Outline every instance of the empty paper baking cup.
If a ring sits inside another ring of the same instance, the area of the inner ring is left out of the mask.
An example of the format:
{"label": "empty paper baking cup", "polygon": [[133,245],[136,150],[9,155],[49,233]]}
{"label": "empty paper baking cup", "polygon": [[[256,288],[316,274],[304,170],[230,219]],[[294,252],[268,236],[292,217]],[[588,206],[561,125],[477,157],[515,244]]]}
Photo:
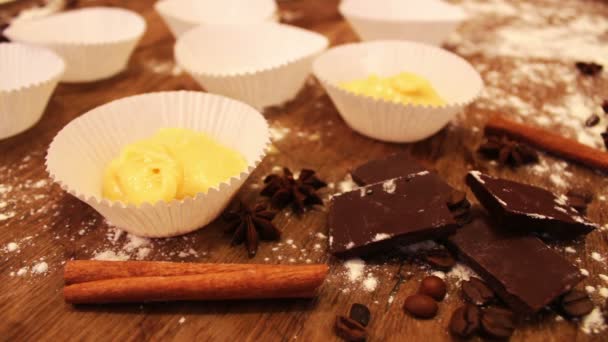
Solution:
{"label": "empty paper baking cup", "polygon": [[122,71],[127,65],[129,58],[137,43],[144,33],[146,26],[144,19],[135,12],[117,8],[92,7],[65,12],[38,19],[17,21],[5,30],[3,34],[13,41],[38,45],[50,48],[63,58],[66,64],[66,70],[61,81],[67,82],[83,82],[99,80],[110,77]]}
{"label": "empty paper baking cup", "polygon": [[51,51],[46,49],[14,43],[2,43],[0,49],[0,140],[17,134],[31,127],[40,119],[51,96],[65,69],[65,65],[61,58]]}
{"label": "empty paper baking cup", "polygon": [[323,35],[288,25],[273,23],[259,23],[242,25],[207,25],[196,28],[179,37],[175,47],[175,57],[178,65],[192,75],[200,85],[210,92],[225,95],[245,102],[258,109],[281,104],[294,98],[303,86],[310,72],[313,59],[327,47],[329,41]]}
{"label": "empty paper baking cup", "polygon": [[199,25],[214,24],[234,24],[255,23],[269,21],[274,21],[278,18],[277,13],[277,7],[274,0],[166,0],[162,0],[155,3],[155,8],[176,38],[185,32]]}
{"label": "empty paper baking cup", "polygon": [[464,11],[457,6],[437,0],[414,1],[396,0],[343,0],[339,7],[339,11],[347,20],[362,40],[404,40],[424,42],[429,44],[438,45],[462,22],[467,18]]}
{"label": "empty paper baking cup", "polygon": [[[403,41],[377,41],[344,45],[330,49],[315,60],[313,67],[314,74],[322,83],[345,122],[357,132],[376,139],[392,142],[413,142],[429,137],[441,129],[465,106],[474,101],[482,90],[483,82],[477,71],[464,59],[440,48],[420,43]],[[373,74],[383,77],[396,75],[402,72],[411,72],[426,78],[447,104],[440,106],[428,106],[397,103],[355,94],[339,87],[344,82],[366,78]]]}
{"label": "empty paper baking cup", "polygon": [[[250,106],[221,96],[191,91],[177,91],[145,94],[125,98],[108,103],[92,110],[72,121],[58,133],[49,147],[46,162],[48,173],[62,188],[94,208],[112,224],[136,235],[150,237],[168,237],[190,232],[206,225],[221,213],[252,171],[264,156],[269,140],[268,126],[262,115]],[[249,164],[241,174],[193,197],[169,202],[160,201],[153,204],[145,203],[138,206],[102,198],[103,173],[108,163],[119,155],[122,148],[126,145],[155,134],[160,128],[183,128],[206,133],[221,143],[240,152]]]}

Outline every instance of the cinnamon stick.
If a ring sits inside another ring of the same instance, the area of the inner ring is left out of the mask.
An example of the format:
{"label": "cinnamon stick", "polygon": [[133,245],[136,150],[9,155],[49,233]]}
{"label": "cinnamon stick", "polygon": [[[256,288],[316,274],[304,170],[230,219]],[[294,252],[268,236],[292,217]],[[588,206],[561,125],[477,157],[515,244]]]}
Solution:
{"label": "cinnamon stick", "polygon": [[[110,262],[120,264],[126,264],[127,272],[115,272],[116,268],[108,267],[107,262],[92,261],[94,269],[100,269],[105,276],[119,275],[119,277],[68,284],[64,289],[64,299],[70,303],[103,303],[196,300],[270,299],[275,298],[310,298],[315,296],[317,288],[322,284],[328,271],[327,265],[304,265],[298,266],[274,265],[200,264],[198,270],[206,269],[206,273],[178,275],[182,264],[162,262],[142,262],[142,274],[150,274],[145,276],[121,276],[133,271],[139,262]],[[66,268],[69,279],[86,279],[72,276],[86,263],[80,262],[69,262]],[[185,272],[190,272],[198,267],[193,264],[186,264]]]}
{"label": "cinnamon stick", "polygon": [[499,135],[503,134],[561,157],[608,173],[608,153],[588,146],[563,136],[544,129],[519,123],[500,116],[495,116],[489,120],[485,128],[486,134],[495,135]]}

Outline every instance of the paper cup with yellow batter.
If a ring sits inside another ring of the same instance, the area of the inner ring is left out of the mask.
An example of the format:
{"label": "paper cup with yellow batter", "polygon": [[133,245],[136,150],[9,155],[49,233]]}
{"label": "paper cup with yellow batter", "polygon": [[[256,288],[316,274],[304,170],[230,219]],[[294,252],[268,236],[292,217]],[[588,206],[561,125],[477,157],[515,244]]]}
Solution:
{"label": "paper cup with yellow batter", "polygon": [[[49,147],[46,162],[47,171],[55,182],[68,192],[90,205],[114,225],[136,235],[150,237],[168,237],[187,233],[205,226],[220,214],[264,156],[269,140],[269,132],[267,123],[261,114],[246,104],[220,96],[191,91],[176,91],[145,94],[120,99],[95,108],[72,121],[59,132]],[[239,152],[245,158],[247,165],[241,173],[193,197],[168,202],[144,203],[139,206],[106,199],[102,196],[104,172],[110,161],[117,157],[126,145],[154,135],[160,128],[183,128],[206,134],[223,145]]]}
{"label": "paper cup with yellow batter", "polygon": [[210,92],[223,95],[243,101],[260,110],[270,106],[280,105],[296,96],[310,74],[313,59],[328,46],[328,39],[320,34],[292,26],[273,23],[261,23],[257,24],[233,25],[205,25],[192,30],[179,37],[175,47],[175,57],[178,65],[188,72],[203,87]]}
{"label": "paper cup with yellow batter", "polygon": [[[342,45],[329,50],[317,58],[313,65],[313,72],[326,90],[345,122],[355,131],[372,138],[389,142],[412,142],[427,138],[440,130],[464,107],[476,99],[483,87],[482,79],[476,70],[464,59],[443,49],[421,43],[402,41],[375,41],[370,42]],[[363,95],[358,95],[342,88],[342,83],[366,78],[373,74],[382,77],[394,76],[403,72],[413,73],[427,79],[446,104],[439,106],[415,105],[392,102]]]}

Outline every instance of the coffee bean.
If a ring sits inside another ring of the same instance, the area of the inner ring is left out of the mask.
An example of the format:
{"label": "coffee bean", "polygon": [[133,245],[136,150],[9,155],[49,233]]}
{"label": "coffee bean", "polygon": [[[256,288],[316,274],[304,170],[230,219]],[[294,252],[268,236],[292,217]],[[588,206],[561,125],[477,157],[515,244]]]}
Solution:
{"label": "coffee bean", "polygon": [[446,294],[447,290],[447,286],[445,282],[440,278],[436,276],[427,276],[422,280],[419,288],[418,293],[430,296],[437,301],[443,300]]}
{"label": "coffee bean", "polygon": [[438,269],[442,271],[449,271],[456,263],[456,261],[451,254],[451,253],[444,249],[437,249],[428,251],[424,257],[425,261],[431,265],[434,268]]}
{"label": "coffee bean", "polygon": [[588,295],[585,291],[578,290],[574,289],[564,295],[563,295],[560,301],[560,309],[566,316],[571,317],[580,317],[585,315],[589,313],[593,310],[594,306]]}
{"label": "coffee bean", "polygon": [[603,140],[604,144],[607,150],[608,148],[608,132],[603,132],[600,134]]}
{"label": "coffee bean", "polygon": [[464,299],[469,302],[478,306],[486,305],[492,301],[495,297],[493,291],[489,289],[483,281],[478,278],[473,277],[468,280],[462,283],[462,294]]}
{"label": "coffee bean", "polygon": [[478,307],[471,304],[465,304],[454,311],[451,318],[449,328],[452,333],[457,336],[465,338],[470,337],[478,331],[480,324],[480,319],[481,313]]}
{"label": "coffee bean", "polygon": [[337,335],[342,338],[348,341],[364,341],[367,336],[367,331],[364,326],[353,320],[344,316],[337,316],[335,326],[335,330]]}
{"label": "coffee bean", "polygon": [[602,108],[605,114],[608,114],[608,100],[604,100],[602,104]]}
{"label": "coffee bean", "polygon": [[583,75],[588,76],[594,76],[600,72],[602,71],[603,67],[602,65],[592,62],[584,62],[580,61],[582,62],[576,62],[575,65],[577,68]]}
{"label": "coffee bean", "polygon": [[424,319],[428,319],[432,318],[436,315],[438,310],[438,306],[434,299],[429,296],[422,294],[415,294],[407,297],[404,303],[404,310],[412,316],[418,318]]}
{"label": "coffee bean", "polygon": [[484,310],[481,315],[481,327],[485,335],[492,338],[507,339],[513,334],[515,327],[514,316],[512,312],[505,309],[495,307],[491,307]]}
{"label": "coffee bean", "polygon": [[364,305],[362,304],[356,303],[352,305],[350,310],[349,317],[354,320],[361,324],[361,325],[366,327],[369,323],[371,316],[369,309]]}
{"label": "coffee bean", "polygon": [[599,123],[600,119],[598,115],[594,114],[587,118],[586,122],[585,120],[585,125],[588,127],[593,127],[597,125]]}

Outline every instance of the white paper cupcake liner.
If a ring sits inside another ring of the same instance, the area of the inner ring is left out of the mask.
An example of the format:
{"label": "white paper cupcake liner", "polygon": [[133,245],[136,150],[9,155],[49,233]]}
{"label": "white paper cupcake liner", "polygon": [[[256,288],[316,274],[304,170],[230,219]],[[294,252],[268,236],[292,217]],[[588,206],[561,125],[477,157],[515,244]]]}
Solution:
{"label": "white paper cupcake liner", "polygon": [[65,65],[62,59],[51,51],[41,48],[14,43],[1,43],[0,48],[0,139],[10,137],[26,130],[32,126],[40,119],[51,96],[65,69]]}
{"label": "white paper cupcake liner", "polygon": [[[48,173],[62,188],[90,205],[114,225],[136,235],[150,237],[168,237],[187,233],[205,226],[219,215],[264,156],[269,140],[268,125],[261,114],[246,104],[220,96],[191,91],[176,91],[145,94],[120,99],[93,109],[71,122],[59,132],[49,147],[46,163]],[[139,206],[104,199],[101,194],[102,190],[103,172],[110,161],[118,156],[124,146],[135,141],[152,136],[160,129],[168,127],[185,128],[206,133],[226,145],[242,153],[248,164],[247,169],[237,176],[212,188],[206,193],[199,193],[195,197],[152,204],[145,203]]]}
{"label": "white paper cupcake liner", "polygon": [[272,23],[260,23],[241,25],[208,25],[199,27],[186,33],[179,38],[175,47],[175,57],[178,65],[191,74],[200,85],[210,92],[225,95],[245,102],[258,109],[281,104],[294,98],[303,86],[310,72],[313,59],[328,46],[328,40],[323,35],[288,25]]}
{"label": "white paper cupcake liner", "polygon": [[63,58],[66,64],[66,70],[62,80],[66,82],[88,82],[108,78],[120,72],[126,68],[129,58],[146,29],[145,20],[135,12],[117,8],[93,7],[64,12],[39,19],[16,21],[3,32],[12,41],[43,46],[52,49]]}
{"label": "white paper cupcake liner", "polygon": [[160,15],[176,38],[182,34],[200,25],[215,24],[240,24],[264,22],[277,20],[277,7],[274,0],[166,0],[162,0],[155,3],[155,9]]}
{"label": "white paper cupcake liner", "polygon": [[[468,62],[456,55],[442,49],[421,43],[402,41],[377,41],[371,42],[343,45],[330,49],[315,60],[313,67],[314,73],[326,90],[345,122],[356,131],[369,137],[390,142],[413,142],[429,137],[441,129],[465,106],[474,101],[481,91],[484,84],[479,74]],[[402,72],[411,72],[426,78],[442,98],[446,101],[446,105],[440,106],[407,105],[355,94],[340,88],[340,84],[347,81],[366,78],[372,74],[384,77],[396,75]]]}
{"label": "white paper cupcake liner", "polygon": [[466,15],[460,7],[437,0],[411,1],[398,0],[343,0],[339,7],[340,13],[345,17],[359,37],[363,40],[405,40],[422,42],[439,46],[455,28],[466,19]]}

